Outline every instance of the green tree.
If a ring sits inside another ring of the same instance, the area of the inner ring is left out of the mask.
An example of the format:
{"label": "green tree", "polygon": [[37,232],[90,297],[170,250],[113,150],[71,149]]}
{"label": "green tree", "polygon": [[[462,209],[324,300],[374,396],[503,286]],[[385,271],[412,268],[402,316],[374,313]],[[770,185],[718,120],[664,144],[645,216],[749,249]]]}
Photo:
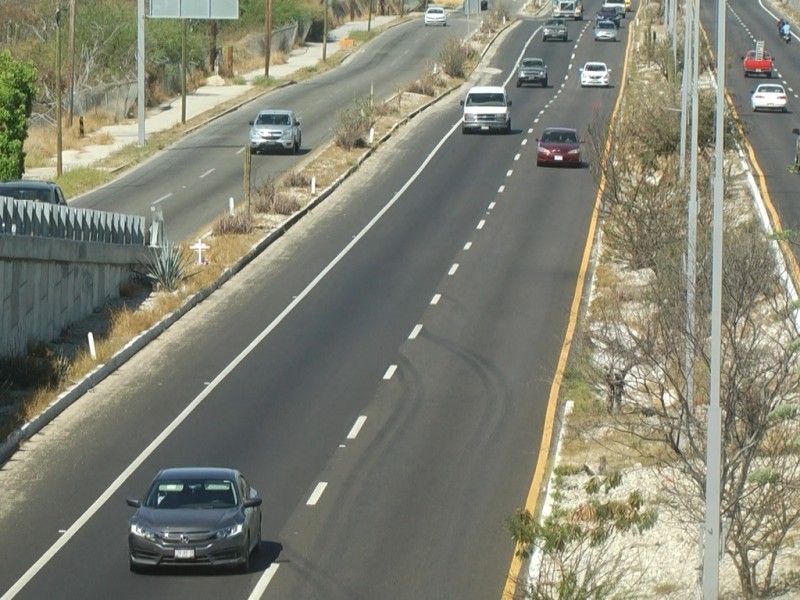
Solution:
{"label": "green tree", "polygon": [[[637,535],[653,527],[657,519],[656,510],[645,507],[642,495],[638,490],[630,492],[627,497],[611,497],[611,493],[622,484],[622,474],[615,470],[604,476],[592,476],[583,486],[587,500],[571,507],[555,503],[551,514],[542,523],[526,509],[518,509],[515,515],[506,521],[506,526],[516,545],[516,555],[526,560],[536,553],[540,555],[538,578],[528,583],[527,596],[535,600],[604,600],[610,597],[623,598],[630,595],[622,581],[626,568],[621,552],[612,548],[612,541],[620,536]],[[563,485],[563,476],[556,473],[556,489]]]}
{"label": "green tree", "polygon": [[0,52],[0,179],[10,179],[19,178],[23,175],[25,155],[23,145],[27,135],[27,120],[31,113],[33,102],[38,93],[36,82],[39,76],[36,67],[30,62],[20,62],[14,58],[9,50]]}

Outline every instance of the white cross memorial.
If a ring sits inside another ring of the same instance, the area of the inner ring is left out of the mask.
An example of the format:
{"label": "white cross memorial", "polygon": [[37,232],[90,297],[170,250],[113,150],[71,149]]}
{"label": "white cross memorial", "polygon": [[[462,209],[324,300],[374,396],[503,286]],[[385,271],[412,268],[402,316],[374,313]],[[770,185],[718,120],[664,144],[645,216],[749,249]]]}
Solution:
{"label": "white cross memorial", "polygon": [[203,243],[201,239],[198,239],[195,244],[191,245],[190,248],[192,250],[196,250],[198,254],[197,264],[205,264],[203,258],[202,254],[203,250],[207,250],[211,247]]}

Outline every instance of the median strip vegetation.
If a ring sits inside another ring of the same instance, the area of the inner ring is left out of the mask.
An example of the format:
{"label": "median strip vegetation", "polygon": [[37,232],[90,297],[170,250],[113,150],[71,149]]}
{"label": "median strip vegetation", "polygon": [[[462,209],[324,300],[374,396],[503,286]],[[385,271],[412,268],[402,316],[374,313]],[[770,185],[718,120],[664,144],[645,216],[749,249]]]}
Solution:
{"label": "median strip vegetation", "polygon": [[[560,389],[562,402],[571,401],[574,408],[565,416],[562,448],[552,472],[548,513],[542,516],[532,507],[522,508],[506,523],[520,558],[535,557],[531,580],[520,580],[529,597],[540,599],[693,597],[701,564],[705,505],[707,420],[711,364],[712,175],[714,138],[710,61],[706,61],[699,80],[709,89],[700,96],[697,267],[695,327],[687,332],[686,272],[688,175],[679,177],[679,116],[667,108],[680,105],[679,77],[672,77],[670,44],[652,43],[651,32],[667,40],[653,13],[640,9],[639,45],[635,42],[621,114],[615,123],[593,123],[586,137],[595,179],[605,182],[601,206],[601,232],[590,298]],[[725,220],[723,268],[721,400],[723,441],[721,505],[724,532],[721,566],[721,597],[756,598],[796,588],[800,510],[796,491],[800,482],[800,328],[790,275],[783,265],[777,240],[791,234],[770,235],[759,220],[736,145],[740,129],[731,110],[727,116],[725,171]]]}

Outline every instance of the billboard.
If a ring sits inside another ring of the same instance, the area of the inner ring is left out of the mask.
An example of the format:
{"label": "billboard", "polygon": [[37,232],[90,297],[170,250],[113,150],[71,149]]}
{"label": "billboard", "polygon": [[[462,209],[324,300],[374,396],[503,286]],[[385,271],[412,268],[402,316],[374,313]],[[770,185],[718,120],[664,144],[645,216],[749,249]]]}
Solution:
{"label": "billboard", "polygon": [[238,0],[149,0],[149,7],[148,18],[201,19],[239,19],[239,13]]}

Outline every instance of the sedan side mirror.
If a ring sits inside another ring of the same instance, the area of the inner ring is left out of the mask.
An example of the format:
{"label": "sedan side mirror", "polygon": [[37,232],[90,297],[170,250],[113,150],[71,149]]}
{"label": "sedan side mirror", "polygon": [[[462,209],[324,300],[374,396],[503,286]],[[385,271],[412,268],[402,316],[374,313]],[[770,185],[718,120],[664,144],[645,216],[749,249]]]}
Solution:
{"label": "sedan side mirror", "polygon": [[136,508],[140,508],[141,504],[140,500],[133,498],[129,497],[127,498],[126,499],[126,504],[131,507]]}
{"label": "sedan side mirror", "polygon": [[796,135],[800,135],[800,128],[794,128],[792,131],[792,133]]}
{"label": "sedan side mirror", "polygon": [[464,104],[464,100],[461,100],[460,103],[461,106],[464,106],[465,102]]}
{"label": "sedan side mirror", "polygon": [[248,508],[257,507],[261,505],[264,499],[257,497],[248,499],[243,502],[243,507]]}
{"label": "sedan side mirror", "polygon": [[507,102],[507,106],[510,106],[508,107],[512,106],[512,101],[509,99]]}
{"label": "sedan side mirror", "polygon": [[250,120],[252,121],[249,121],[249,125],[253,126],[254,125],[254,121]]}

